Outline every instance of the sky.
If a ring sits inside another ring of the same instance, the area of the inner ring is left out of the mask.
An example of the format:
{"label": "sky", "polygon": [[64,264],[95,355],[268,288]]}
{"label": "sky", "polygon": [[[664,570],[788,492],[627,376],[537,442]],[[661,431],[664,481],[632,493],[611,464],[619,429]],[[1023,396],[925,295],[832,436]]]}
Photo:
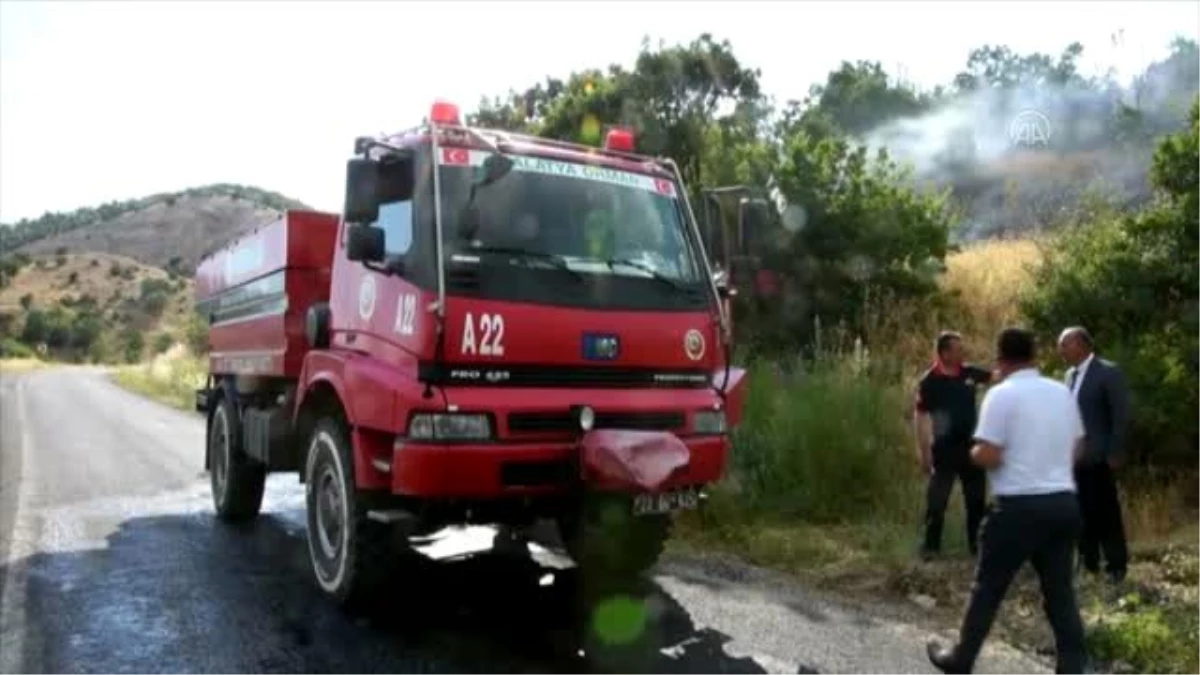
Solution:
{"label": "sky", "polygon": [[323,209],[340,210],[344,166],[355,137],[418,125],[435,99],[444,98],[472,110],[482,98],[589,67],[633,63],[644,36],[672,43],[689,41],[705,31],[731,42],[741,63],[761,69],[765,91],[780,101],[801,97],[844,60],[874,60],[922,87],[949,82],[974,47],[989,43],[1056,54],[1076,39],[1085,46],[1084,70],[1099,72],[1111,66],[1125,79],[1166,54],[1172,37],[1198,35],[1200,4],[1184,0],[1123,2],[819,2],[815,1],[525,2],[256,2],[129,2],[0,0],[0,222],[219,182],[240,183],[277,191]]}

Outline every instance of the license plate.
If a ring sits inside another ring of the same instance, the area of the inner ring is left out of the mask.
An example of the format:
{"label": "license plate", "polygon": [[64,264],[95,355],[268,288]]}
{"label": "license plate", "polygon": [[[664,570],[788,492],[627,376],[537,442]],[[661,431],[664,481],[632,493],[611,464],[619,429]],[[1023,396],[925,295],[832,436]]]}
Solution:
{"label": "license plate", "polygon": [[689,510],[697,508],[699,500],[698,492],[693,488],[659,493],[637,494],[633,500],[633,512],[635,516],[664,514],[679,510]]}

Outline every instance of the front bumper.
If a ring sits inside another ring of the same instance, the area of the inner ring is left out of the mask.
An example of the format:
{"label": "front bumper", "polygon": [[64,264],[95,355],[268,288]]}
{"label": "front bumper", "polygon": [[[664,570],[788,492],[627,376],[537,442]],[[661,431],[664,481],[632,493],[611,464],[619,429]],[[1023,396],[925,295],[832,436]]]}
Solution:
{"label": "front bumper", "polygon": [[[395,494],[420,498],[491,498],[526,495],[564,493],[580,485],[579,444],[572,442],[548,443],[525,443],[493,442],[474,444],[405,443],[393,449],[391,467],[391,491]],[[728,435],[681,437],[690,454],[689,462],[670,476],[661,487],[666,489],[707,484],[719,480],[725,472],[730,445]]]}

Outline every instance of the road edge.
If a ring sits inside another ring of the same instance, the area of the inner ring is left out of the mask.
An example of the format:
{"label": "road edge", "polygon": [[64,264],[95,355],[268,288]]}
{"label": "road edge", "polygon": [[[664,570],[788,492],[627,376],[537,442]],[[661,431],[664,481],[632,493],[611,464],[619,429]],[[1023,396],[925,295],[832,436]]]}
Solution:
{"label": "road edge", "polygon": [[8,421],[16,424],[14,434],[18,443],[16,453],[19,470],[14,486],[16,494],[13,504],[12,520],[8,546],[0,563],[5,569],[4,582],[0,590],[0,648],[0,672],[12,673],[25,672],[23,661],[25,644],[27,565],[20,560],[27,552],[25,544],[27,527],[22,520],[22,515],[28,513],[21,472],[26,464],[24,458],[30,447],[31,439],[26,423],[28,416],[25,392],[26,378],[20,376],[14,386],[14,418]]}

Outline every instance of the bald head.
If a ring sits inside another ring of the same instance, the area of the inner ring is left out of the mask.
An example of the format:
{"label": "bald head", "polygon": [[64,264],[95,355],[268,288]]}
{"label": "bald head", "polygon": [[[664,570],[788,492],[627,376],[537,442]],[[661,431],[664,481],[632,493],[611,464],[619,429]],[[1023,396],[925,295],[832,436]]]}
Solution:
{"label": "bald head", "polygon": [[1093,352],[1094,344],[1091,334],[1083,326],[1072,326],[1063,330],[1058,341],[1058,350],[1063,359],[1071,366],[1076,366],[1088,357]]}

